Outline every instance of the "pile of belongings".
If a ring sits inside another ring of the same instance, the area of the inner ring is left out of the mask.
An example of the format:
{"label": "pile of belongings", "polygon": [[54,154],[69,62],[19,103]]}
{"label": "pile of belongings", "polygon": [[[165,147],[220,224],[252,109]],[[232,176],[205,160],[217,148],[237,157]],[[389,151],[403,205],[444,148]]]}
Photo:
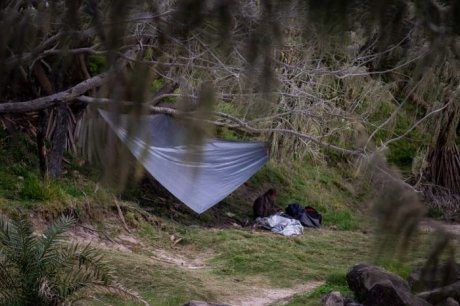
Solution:
{"label": "pile of belongings", "polygon": [[303,234],[303,227],[299,220],[293,219],[283,214],[275,214],[268,217],[260,217],[256,218],[255,222],[255,226],[264,228],[270,230],[275,233],[281,234],[285,236],[290,236],[299,235]]}
{"label": "pile of belongings", "polygon": [[322,216],[311,206],[302,207],[297,203],[291,203],[286,209],[286,213],[276,214],[262,218],[260,217],[255,220],[255,226],[264,228],[272,231],[272,232],[281,234],[286,236],[290,236],[303,234],[304,227],[319,228],[322,222]]}

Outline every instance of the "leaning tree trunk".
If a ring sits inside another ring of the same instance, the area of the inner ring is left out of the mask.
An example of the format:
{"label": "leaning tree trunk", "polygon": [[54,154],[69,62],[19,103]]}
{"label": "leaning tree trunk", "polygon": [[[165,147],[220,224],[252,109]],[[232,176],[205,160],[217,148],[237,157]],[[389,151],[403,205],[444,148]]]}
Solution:
{"label": "leaning tree trunk", "polygon": [[49,154],[48,163],[48,174],[51,178],[55,179],[59,178],[61,174],[63,154],[64,152],[67,139],[67,133],[69,117],[69,111],[67,106],[65,103],[61,103],[57,108],[56,117],[56,124],[51,142],[52,142],[52,146],[51,150]]}
{"label": "leaning tree trunk", "polygon": [[46,110],[39,111],[39,116],[37,132],[36,136],[37,150],[39,162],[40,173],[42,177],[46,177],[48,168],[47,158],[46,145],[46,134],[47,122],[49,117]]}
{"label": "leaning tree trunk", "polygon": [[425,171],[426,178],[432,183],[446,188],[455,194],[460,195],[460,153],[456,144],[457,128],[460,122],[460,86],[454,95],[452,99],[446,99],[447,106],[443,111],[440,119],[437,123],[436,132],[432,144],[427,153],[427,162],[428,166]]}

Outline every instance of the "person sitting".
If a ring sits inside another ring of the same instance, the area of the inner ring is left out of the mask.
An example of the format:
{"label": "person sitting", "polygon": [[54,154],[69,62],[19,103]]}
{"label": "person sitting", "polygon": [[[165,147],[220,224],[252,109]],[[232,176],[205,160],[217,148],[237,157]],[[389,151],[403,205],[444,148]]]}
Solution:
{"label": "person sitting", "polygon": [[280,207],[276,205],[276,196],[277,192],[275,188],[271,188],[256,199],[253,204],[253,216],[254,220],[259,217],[268,217],[277,213],[278,212],[282,211]]}

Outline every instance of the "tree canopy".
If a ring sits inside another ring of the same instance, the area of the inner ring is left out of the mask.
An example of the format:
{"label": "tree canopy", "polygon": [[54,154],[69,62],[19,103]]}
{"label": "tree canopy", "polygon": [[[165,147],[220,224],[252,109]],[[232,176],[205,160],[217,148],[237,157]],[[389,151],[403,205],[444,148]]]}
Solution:
{"label": "tree canopy", "polygon": [[92,109],[103,107],[119,113],[128,112],[136,117],[149,112],[164,112],[189,119],[197,138],[220,129],[244,137],[258,137],[270,140],[272,156],[281,159],[286,156],[367,156],[392,146],[399,141],[408,139],[418,143],[407,150],[421,151],[407,156],[387,157],[403,164],[405,158],[411,162],[419,157],[424,161],[415,171],[414,180],[432,183],[442,189],[424,188],[428,195],[451,193],[458,194],[460,171],[458,147],[459,113],[459,63],[460,5],[458,1],[423,0],[359,1],[330,0],[254,1],[208,0],[152,1],[46,1],[4,1],[0,7],[0,23],[4,32],[0,39],[0,119],[5,129],[26,129],[36,137],[42,172],[58,178],[64,148],[76,150],[78,139],[94,152],[101,139],[88,122]]}

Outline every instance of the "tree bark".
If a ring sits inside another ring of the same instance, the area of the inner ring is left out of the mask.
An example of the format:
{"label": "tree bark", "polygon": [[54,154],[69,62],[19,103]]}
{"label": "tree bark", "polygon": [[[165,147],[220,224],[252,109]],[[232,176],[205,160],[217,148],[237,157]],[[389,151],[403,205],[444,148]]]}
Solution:
{"label": "tree bark", "polygon": [[95,76],[80,83],[69,89],[50,95],[27,101],[10,102],[0,103],[0,113],[22,113],[41,110],[54,106],[58,103],[62,103],[70,101],[92,89],[100,86],[107,82],[112,72],[106,72],[96,76]]}
{"label": "tree bark", "polygon": [[457,128],[460,122],[460,92],[457,92],[451,100],[445,102],[450,104],[442,113],[441,118],[437,123],[436,133],[431,146],[428,151],[427,156],[427,161],[429,166],[425,169],[425,174],[428,180],[434,184],[448,188],[452,193],[460,194],[460,153],[456,144]]}
{"label": "tree bark", "polygon": [[39,114],[38,127],[36,136],[37,150],[38,155],[39,159],[39,167],[40,173],[42,177],[46,177],[48,168],[47,164],[46,145],[46,130],[48,118],[47,110],[42,110]]}
{"label": "tree bark", "polygon": [[66,142],[67,138],[67,129],[69,118],[68,109],[66,104],[61,102],[57,108],[56,121],[56,127],[52,139],[52,148],[49,155],[48,164],[48,173],[51,178],[56,179],[60,177],[62,168],[62,160]]}

